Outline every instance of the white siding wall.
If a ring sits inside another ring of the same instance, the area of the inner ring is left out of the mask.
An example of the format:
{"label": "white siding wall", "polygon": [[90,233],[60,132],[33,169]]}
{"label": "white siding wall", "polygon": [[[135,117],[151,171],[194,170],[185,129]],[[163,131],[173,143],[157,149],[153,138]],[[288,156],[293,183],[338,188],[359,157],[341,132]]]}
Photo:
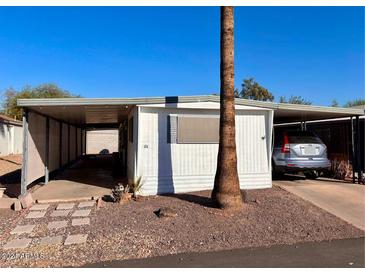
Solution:
{"label": "white siding wall", "polygon": [[22,154],[23,144],[23,127],[19,126],[14,126],[14,139],[13,137],[14,144],[12,153],[15,154]]}
{"label": "white siding wall", "polygon": [[0,156],[6,156],[10,154],[21,154],[22,152],[22,148],[23,136],[22,127],[20,126],[8,124],[0,123]]}
{"label": "white siding wall", "polygon": [[0,155],[3,156],[9,155],[9,149],[10,151],[9,144],[9,128],[7,124],[2,124],[1,122],[0,127]]}
{"label": "white siding wall", "polygon": [[[219,109],[177,109],[141,107],[138,120],[139,124],[138,163],[137,175],[143,177],[143,187],[142,194],[146,195],[160,193],[193,191],[207,189],[212,189],[216,167],[218,144],[167,144],[167,124],[168,114],[219,115]],[[237,110],[236,114],[238,167],[241,188],[263,188],[271,186],[271,173],[270,169],[271,157],[270,149],[271,137],[270,110]]]}

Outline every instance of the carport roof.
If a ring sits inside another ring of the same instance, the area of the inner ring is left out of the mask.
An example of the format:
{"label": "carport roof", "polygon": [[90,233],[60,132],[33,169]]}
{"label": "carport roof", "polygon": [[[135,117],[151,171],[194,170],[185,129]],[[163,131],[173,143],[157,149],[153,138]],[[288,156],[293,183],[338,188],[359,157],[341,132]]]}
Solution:
{"label": "carport roof", "polygon": [[[18,99],[17,105],[63,121],[81,125],[89,124],[116,124],[121,122],[121,118],[126,116],[130,108],[127,106],[136,105],[161,104],[168,104],[202,102],[219,102],[219,96],[213,95],[205,95],[201,96],[181,96],[159,97],[133,98],[55,98],[33,99]],[[293,122],[326,119],[339,118],[364,115],[364,109],[330,107],[309,105],[288,104],[284,103],[267,102],[243,99],[236,99],[236,104],[240,105],[267,108],[274,110],[274,123],[280,123]]]}

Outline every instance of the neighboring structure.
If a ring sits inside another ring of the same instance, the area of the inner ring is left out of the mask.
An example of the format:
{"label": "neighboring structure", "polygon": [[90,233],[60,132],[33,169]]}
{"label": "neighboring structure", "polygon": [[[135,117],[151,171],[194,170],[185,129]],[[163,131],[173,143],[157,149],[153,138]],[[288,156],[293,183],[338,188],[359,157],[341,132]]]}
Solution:
{"label": "neighboring structure", "polygon": [[22,152],[23,131],[22,130],[22,122],[9,117],[5,115],[0,114],[0,156],[6,156],[12,154],[21,154]]}
{"label": "neighboring structure", "polygon": [[86,154],[109,154],[114,152],[118,152],[118,131],[119,130],[116,129],[112,130],[91,130],[86,132]]}
{"label": "neighboring structure", "polygon": [[[24,151],[22,177],[22,193],[26,193],[27,185],[42,177],[48,182],[49,172],[65,166],[85,153],[85,131],[92,129],[119,129],[119,150],[122,168],[130,179],[142,176],[143,180],[142,194],[185,192],[206,189],[212,189],[216,167],[218,147],[219,96],[203,96],[102,99],[72,98],[54,99],[18,99],[18,105],[24,107]],[[264,188],[271,187],[271,148],[273,123],[293,122],[335,118],[352,117],[364,115],[364,110],[273,103],[240,99],[236,99],[236,130],[239,180],[242,188]]]}

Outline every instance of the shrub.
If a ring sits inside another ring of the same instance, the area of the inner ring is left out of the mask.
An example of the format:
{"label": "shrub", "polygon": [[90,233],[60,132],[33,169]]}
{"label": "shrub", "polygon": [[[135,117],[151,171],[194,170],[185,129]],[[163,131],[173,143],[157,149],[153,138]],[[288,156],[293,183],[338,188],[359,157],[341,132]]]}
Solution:
{"label": "shrub", "polygon": [[347,161],[334,159],[335,160],[331,160],[331,167],[329,173],[329,177],[336,179],[343,180],[344,180],[349,177],[352,177],[352,170],[351,166]]}
{"label": "shrub", "polygon": [[133,179],[134,180],[129,180],[128,184],[129,186],[129,190],[132,194],[132,197],[135,198],[136,198],[138,193],[140,193],[143,185],[142,180],[142,176],[140,176]]}

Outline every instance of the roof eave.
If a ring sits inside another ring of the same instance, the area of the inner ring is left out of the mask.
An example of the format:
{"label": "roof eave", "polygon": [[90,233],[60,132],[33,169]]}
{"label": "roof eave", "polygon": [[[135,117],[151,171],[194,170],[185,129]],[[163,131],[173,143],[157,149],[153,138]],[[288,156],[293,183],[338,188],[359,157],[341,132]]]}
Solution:
{"label": "roof eave", "polygon": [[[61,106],[72,106],[95,105],[133,105],[150,104],[173,103],[213,102],[220,102],[220,97],[216,95],[202,95],[200,96],[177,96],[155,97],[127,98],[56,98],[34,99],[18,99],[17,102],[18,106],[23,107]],[[365,111],[361,109],[318,106],[280,103],[261,101],[236,98],[236,104],[248,106],[252,106],[272,109],[277,110],[300,111],[323,112],[347,115],[354,115],[355,116],[364,115]]]}

